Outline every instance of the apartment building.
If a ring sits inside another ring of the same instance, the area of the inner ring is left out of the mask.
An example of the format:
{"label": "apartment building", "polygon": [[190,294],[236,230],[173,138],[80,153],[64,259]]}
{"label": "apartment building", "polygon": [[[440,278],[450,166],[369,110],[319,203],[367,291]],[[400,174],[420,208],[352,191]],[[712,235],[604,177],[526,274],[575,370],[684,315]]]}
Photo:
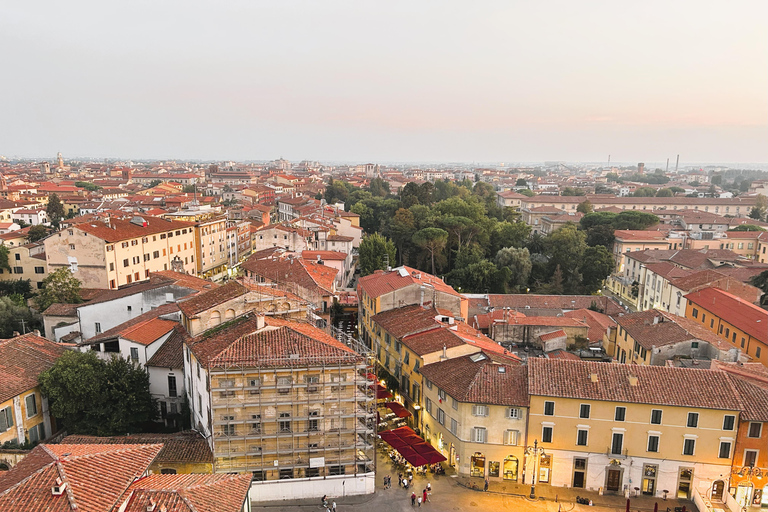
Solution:
{"label": "apartment building", "polygon": [[217,281],[223,279],[227,274],[227,270],[239,261],[232,256],[237,254],[239,240],[238,235],[239,231],[250,233],[250,228],[243,222],[241,227],[234,231],[228,231],[228,226],[232,224],[227,217],[212,209],[192,208],[162,215],[165,218],[190,223],[195,239],[194,253],[196,258],[195,270],[200,277]]}
{"label": "apartment building", "polygon": [[746,217],[754,206],[755,196],[747,196],[735,198],[701,198],[679,197],[620,197],[608,195],[566,196],[550,195],[538,195],[521,199],[521,211],[526,208],[534,208],[545,206],[567,211],[576,211],[577,205],[588,199],[596,210],[611,208],[622,210],[632,210],[645,211],[649,213],[659,210],[693,210],[707,212],[725,216]]}
{"label": "apartment building", "polygon": [[527,383],[527,368],[504,356],[492,353],[479,352],[474,354],[428,364],[421,369],[424,380],[424,411],[423,432],[426,439],[447,458],[448,462],[461,475],[518,483],[522,479],[528,406]]}
{"label": "apartment building", "polygon": [[[721,372],[693,369],[530,358],[528,362],[529,419],[528,426],[528,446],[535,440],[544,451],[535,462],[532,457],[528,457],[526,474],[540,483],[601,491],[607,493],[626,493],[636,486],[643,494],[659,497],[668,496],[683,499],[692,499],[694,491],[707,489],[731,472],[731,460],[741,409],[740,401],[728,377]],[[534,463],[539,471],[533,472]]]}
{"label": "apartment building", "polygon": [[44,242],[48,271],[53,272],[61,268],[68,268],[84,288],[101,288],[114,289],[127,284],[148,279],[150,272],[163,271],[174,269],[194,274],[196,268],[195,235],[192,223],[166,220],[154,217],[142,217],[136,216],[129,220],[111,218],[104,222],[99,221],[77,224],[50,236]]}
{"label": "apartment building", "polygon": [[43,441],[58,430],[55,419],[50,416],[47,398],[42,395],[38,382],[39,375],[53,366],[58,358],[66,351],[67,347],[49,341],[35,333],[31,333],[0,341],[0,375],[4,384],[0,387],[0,444],[7,442],[22,445],[28,442]]}
{"label": "apartment building", "polygon": [[40,241],[16,246],[9,247],[9,253],[8,260],[11,270],[0,268],[0,280],[30,280],[30,285],[32,290],[37,290],[42,288],[42,282],[48,275],[45,253],[44,242]]}
{"label": "apartment building", "polygon": [[368,384],[366,355],[356,352],[321,330],[307,324],[254,315],[246,315],[222,328],[196,337],[185,342],[184,359],[187,392],[194,426],[208,437],[214,454],[215,473],[250,472],[253,476],[251,498],[262,500],[291,499],[329,495],[371,494],[374,489],[374,455],[375,419],[374,394]]}

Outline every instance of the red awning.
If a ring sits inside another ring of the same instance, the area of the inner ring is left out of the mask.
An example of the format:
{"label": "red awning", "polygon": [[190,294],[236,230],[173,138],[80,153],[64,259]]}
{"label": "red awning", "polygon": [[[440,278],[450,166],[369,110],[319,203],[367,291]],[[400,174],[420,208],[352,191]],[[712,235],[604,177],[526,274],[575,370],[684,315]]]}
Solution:
{"label": "red awning", "polygon": [[409,427],[401,427],[394,429],[379,433],[380,437],[394,448],[413,466],[419,466],[441,462],[447,460],[443,455],[420,437]]}
{"label": "red awning", "polygon": [[385,405],[396,414],[400,418],[404,418],[409,417],[413,414],[406,410],[404,406],[397,402],[387,402]]}
{"label": "red awning", "polygon": [[369,389],[374,389],[376,392],[376,399],[390,399],[393,395],[383,386],[377,382],[369,385]]}

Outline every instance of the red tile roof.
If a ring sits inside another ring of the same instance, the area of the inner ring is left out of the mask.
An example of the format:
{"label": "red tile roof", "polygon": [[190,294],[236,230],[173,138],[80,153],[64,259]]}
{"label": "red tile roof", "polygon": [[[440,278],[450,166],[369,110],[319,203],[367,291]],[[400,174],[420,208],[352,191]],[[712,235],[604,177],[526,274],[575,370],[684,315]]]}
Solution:
{"label": "red tile roof", "polygon": [[147,362],[145,366],[150,366],[154,367],[179,369],[183,368],[183,344],[189,337],[183,326],[177,323],[174,331],[162,345]]}
{"label": "red tile roof", "polygon": [[471,356],[464,356],[434,363],[423,366],[420,371],[422,375],[458,401],[481,404],[515,406],[528,406],[527,381],[527,367],[517,364],[511,364],[504,358],[498,358],[495,354],[479,353]]}
{"label": "red tile roof", "polygon": [[[742,407],[737,393],[728,376],[721,372],[697,369],[595,362],[536,358],[529,358],[528,363],[529,395],[603,401],[704,408],[733,411],[739,411]],[[631,384],[630,377],[638,378],[635,386]],[[592,374],[596,375],[597,382],[592,382]]]}
{"label": "red tile roof", "polygon": [[[119,499],[135,479],[143,475],[161,450],[162,445],[60,445],[39,445],[11,470],[0,474],[0,510],[32,512],[52,511],[109,512],[119,505]],[[57,497],[50,491],[58,479],[67,484],[65,492]]]}
{"label": "red tile roof", "polygon": [[589,325],[588,338],[591,342],[601,341],[609,328],[616,328],[616,321],[607,315],[588,309],[578,309],[580,310],[569,311],[564,313],[564,317],[578,319]]}
{"label": "red tile roof", "polygon": [[224,285],[184,300],[178,301],[178,307],[186,317],[193,317],[198,314],[209,309],[243,295],[247,293],[247,289],[238,282],[233,280]]}
{"label": "red tile roof", "polygon": [[389,271],[379,271],[359,279],[359,288],[366,292],[369,296],[374,298],[408,286],[425,284],[432,287],[438,291],[458,297],[463,297],[442,280],[430,274],[406,266],[402,266]]}
{"label": "red tile roof", "polygon": [[126,220],[111,218],[108,225],[100,221],[75,225],[74,228],[86,232],[91,235],[95,236],[109,243],[141,237],[186,228],[191,228],[195,222],[173,221],[165,220],[160,218],[148,216],[142,217],[148,226],[141,226]]}
{"label": "red tile roof", "polygon": [[[83,340],[83,344],[89,345],[102,342],[106,340],[111,340],[126,335],[130,335],[146,341],[146,336],[142,336],[140,327],[149,323],[163,315],[171,314],[179,310],[177,303],[168,303],[160,306],[86,340]],[[156,333],[167,328],[166,333],[179,323],[173,321],[173,327],[169,324],[158,324],[152,328],[148,335]],[[150,342],[134,340],[143,343],[152,343]],[[155,339],[154,341],[159,338],[162,334]]]}
{"label": "red tile roof", "polygon": [[55,362],[68,348],[61,344],[55,343],[34,334],[27,334],[8,339],[0,340],[0,403],[10,399],[38,386],[38,376],[53,366]]}
{"label": "red tile roof", "polygon": [[440,314],[433,308],[424,308],[418,305],[410,305],[385,311],[375,315],[370,319],[392,336],[399,339],[405,336],[437,327],[441,324],[434,318]]}
{"label": "red tile roof", "polygon": [[151,344],[172,331],[179,324],[175,321],[155,318],[136,325],[121,332],[120,335],[124,339],[145,345]]}
{"label": "red tile roof", "polygon": [[159,463],[213,463],[213,457],[211,449],[206,440],[199,432],[190,430],[175,433],[159,434],[140,433],[123,436],[104,437],[81,435],[69,435],[62,440],[62,444],[77,445],[118,444],[123,445],[145,444],[163,445],[154,462]]}
{"label": "red tile roof", "polygon": [[251,476],[246,474],[235,475],[231,474],[196,474],[160,475],[154,474],[133,483],[121,501],[127,500],[127,504],[123,512],[146,512],[149,505],[155,505],[158,512],[240,512],[248,498],[251,482]]}
{"label": "red tile roof", "polygon": [[647,349],[689,341],[701,340],[709,343],[722,350],[727,350],[732,348],[715,334],[695,322],[672,314],[657,310],[648,310],[643,312],[631,313],[618,318],[618,324],[637,342],[643,347]]}
{"label": "red tile roof", "polygon": [[557,330],[547,333],[542,334],[538,337],[543,341],[548,341],[556,339],[563,337],[568,337],[564,330]]}
{"label": "red tile roof", "polygon": [[578,295],[546,295],[524,294],[489,294],[489,307],[496,309],[507,307],[524,312],[527,308],[536,309],[569,310],[590,308],[593,303],[607,315],[615,315],[626,311],[611,298],[606,296]]}
{"label": "red tile roof", "polygon": [[335,251],[302,251],[301,256],[304,260],[310,261],[317,260],[319,256],[320,260],[330,260],[328,261],[338,260],[342,261],[346,259],[348,255],[346,253]]}
{"label": "red tile roof", "polygon": [[263,277],[270,282],[291,283],[297,285],[312,293],[319,293],[323,295],[333,294],[335,277],[338,272],[336,268],[320,265],[314,262],[308,262],[300,258],[286,258],[256,259],[250,258],[242,264],[242,268],[251,274]]}
{"label": "red tile roof", "polygon": [[758,307],[742,299],[722,290],[715,288],[705,288],[684,296],[688,301],[703,308],[763,343],[768,343],[768,311]]}

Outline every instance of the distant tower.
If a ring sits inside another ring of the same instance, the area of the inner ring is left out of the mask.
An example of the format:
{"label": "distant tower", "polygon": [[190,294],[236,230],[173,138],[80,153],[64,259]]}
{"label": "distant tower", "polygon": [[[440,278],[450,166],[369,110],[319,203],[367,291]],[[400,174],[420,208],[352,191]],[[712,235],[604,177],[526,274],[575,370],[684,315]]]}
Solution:
{"label": "distant tower", "polygon": [[44,174],[46,174],[50,173],[50,163],[48,162],[42,162],[41,164],[41,168]]}
{"label": "distant tower", "polygon": [[6,178],[3,176],[5,175],[0,174],[0,191],[3,191],[7,189],[7,185]]}
{"label": "distant tower", "polygon": [[643,164],[642,162],[637,164],[637,171],[639,174],[643,174],[644,172],[644,162]]}
{"label": "distant tower", "polygon": [[58,169],[62,169],[64,168],[64,164],[62,154],[63,153],[59,152],[57,154],[57,167]]}

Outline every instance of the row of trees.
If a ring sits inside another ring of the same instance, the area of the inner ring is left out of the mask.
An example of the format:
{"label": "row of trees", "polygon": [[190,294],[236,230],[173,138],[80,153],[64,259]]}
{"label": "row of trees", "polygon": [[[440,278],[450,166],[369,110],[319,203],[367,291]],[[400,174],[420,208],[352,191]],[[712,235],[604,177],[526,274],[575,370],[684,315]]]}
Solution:
{"label": "row of trees", "polygon": [[594,293],[599,289],[602,281],[613,270],[614,262],[611,252],[613,229],[639,229],[658,222],[657,217],[640,212],[624,212],[620,214],[588,213],[584,225],[569,224],[549,235],[532,234],[530,226],[520,221],[515,211],[497,206],[494,188],[486,183],[463,182],[459,184],[443,181],[419,184],[408,183],[397,196],[382,192],[378,196],[342,182],[333,181],[331,192],[326,191],[327,200],[341,200],[344,194],[350,210],[361,215],[361,225],[368,234],[361,244],[359,262],[363,275],[385,267],[387,261],[391,266],[405,264],[445,277],[446,282],[465,292],[489,292]]}

